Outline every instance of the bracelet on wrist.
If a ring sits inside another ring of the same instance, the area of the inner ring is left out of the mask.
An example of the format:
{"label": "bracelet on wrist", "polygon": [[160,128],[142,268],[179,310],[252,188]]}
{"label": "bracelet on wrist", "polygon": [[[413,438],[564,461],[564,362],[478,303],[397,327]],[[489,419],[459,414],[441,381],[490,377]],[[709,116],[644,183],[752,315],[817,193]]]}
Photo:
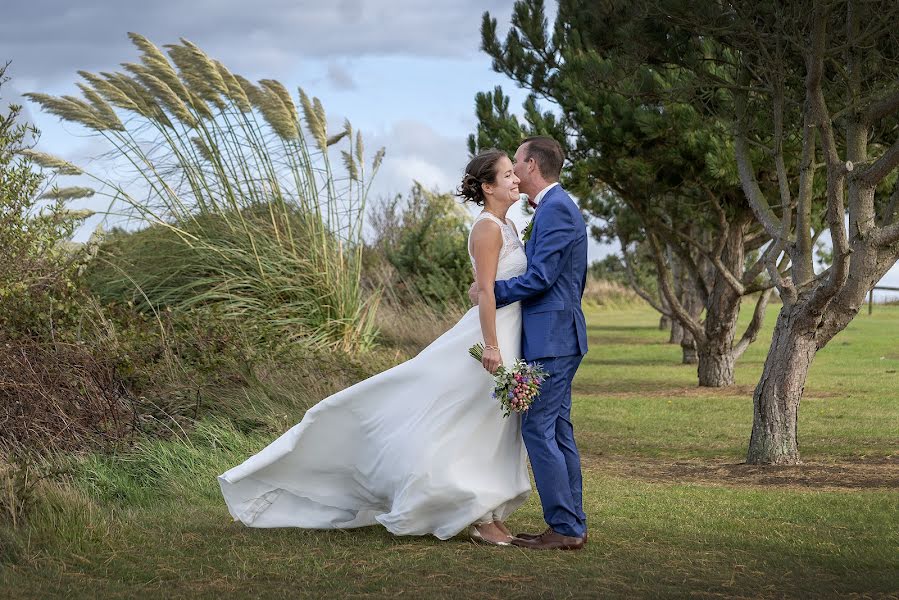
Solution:
{"label": "bracelet on wrist", "polygon": [[499,350],[498,346],[490,345],[485,344],[484,349],[487,350],[495,350],[499,351]]}

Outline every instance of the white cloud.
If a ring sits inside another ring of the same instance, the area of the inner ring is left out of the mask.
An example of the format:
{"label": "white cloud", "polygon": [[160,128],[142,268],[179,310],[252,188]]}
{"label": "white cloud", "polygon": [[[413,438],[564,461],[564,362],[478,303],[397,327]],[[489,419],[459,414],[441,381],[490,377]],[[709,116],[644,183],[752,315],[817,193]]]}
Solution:
{"label": "white cloud", "polygon": [[452,191],[457,185],[465,166],[464,162],[466,155],[464,139],[442,135],[429,124],[413,120],[404,120],[393,123],[389,131],[366,135],[366,145],[372,148],[386,147],[387,154],[372,187],[372,193],[377,196],[404,193],[409,190],[414,179],[429,187],[444,192]]}
{"label": "white cloud", "polygon": [[452,189],[453,183],[452,176],[439,166],[421,157],[403,157],[392,160],[386,159],[384,164],[378,175],[378,188],[386,190],[394,190],[398,192],[406,192],[412,185],[416,180],[429,189],[435,189],[442,192]]}
{"label": "white cloud", "polygon": [[109,70],[135,54],[125,33],[136,30],[161,47],[186,37],[239,71],[252,67],[275,71],[308,60],[391,55],[445,57],[469,57],[479,54],[481,14],[487,10],[503,19],[510,14],[513,0],[433,0],[425,4],[417,0],[341,0],[335,4],[318,0],[261,0],[249,3],[236,0],[203,1],[161,0],[139,3],[110,0],[87,0],[65,5],[53,0],[33,0],[7,3],[0,26],[0,59],[15,61],[18,71],[34,78],[38,87],[49,88],[58,80],[70,80],[78,69]]}

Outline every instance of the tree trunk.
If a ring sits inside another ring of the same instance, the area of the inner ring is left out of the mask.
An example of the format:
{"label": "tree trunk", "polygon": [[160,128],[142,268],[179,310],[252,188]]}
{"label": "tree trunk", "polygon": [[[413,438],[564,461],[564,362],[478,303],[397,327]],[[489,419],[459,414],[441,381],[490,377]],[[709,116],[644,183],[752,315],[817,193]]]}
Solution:
{"label": "tree trunk", "polygon": [[[700,387],[726,387],[735,384],[734,373],[735,357],[733,351],[733,346],[742,297],[727,280],[719,269],[712,270],[715,279],[707,301],[704,327],[705,339],[698,347],[698,383]],[[732,222],[728,230],[726,241],[719,257],[724,266],[737,277],[742,277],[744,266],[744,238],[742,221]]]}
{"label": "tree trunk", "polygon": [[680,341],[682,352],[682,364],[697,364],[698,360],[696,346],[692,334],[684,328],[681,343]]}
{"label": "tree trunk", "polygon": [[772,343],[766,359],[762,376],[754,394],[754,420],[747,458],[748,464],[796,464],[800,463],[797,432],[797,423],[799,406],[809,370],[817,349],[815,337],[815,324],[804,323],[807,319],[798,319],[802,306],[784,306],[780,312],[773,334]]}
{"label": "tree trunk", "polygon": [[[682,324],[678,323],[680,331],[680,343],[682,350],[682,364],[697,364],[698,360],[696,350],[696,343],[693,334],[686,328]],[[682,303],[685,309],[693,318],[697,318],[701,312],[702,308],[702,304],[697,292],[687,287],[684,288]]]}
{"label": "tree trunk", "polygon": [[735,364],[735,358],[731,352],[715,352],[711,347],[707,347],[698,351],[698,382],[700,387],[725,387],[733,385],[735,382],[734,374]]}
{"label": "tree trunk", "polygon": [[[671,250],[670,245],[665,249],[668,257],[668,263],[671,267],[672,278],[674,283],[674,291],[678,298],[683,302],[684,296],[684,275],[679,261]],[[669,339],[669,344],[682,344],[685,332],[682,323],[674,317],[671,321],[671,331]],[[660,294],[663,305],[667,308],[669,307],[668,302],[664,294],[660,290]]]}
{"label": "tree trunk", "polygon": [[[693,320],[698,321],[703,309],[703,303],[700,290],[696,287],[702,283],[692,281],[685,269],[681,268],[679,273],[680,285],[676,287],[683,308]],[[678,321],[677,326],[679,330],[679,340],[682,350],[682,364],[697,364],[696,344],[693,334]],[[672,339],[676,332],[672,326]]]}
{"label": "tree trunk", "polygon": [[671,327],[671,319],[664,315],[663,314],[660,318],[658,327],[661,332]]}

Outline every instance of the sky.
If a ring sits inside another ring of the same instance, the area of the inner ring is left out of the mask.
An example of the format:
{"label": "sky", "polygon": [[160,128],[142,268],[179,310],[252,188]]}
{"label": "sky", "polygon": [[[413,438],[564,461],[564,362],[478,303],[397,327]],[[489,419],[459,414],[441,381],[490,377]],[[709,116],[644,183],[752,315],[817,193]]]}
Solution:
{"label": "sky", "polygon": [[[20,97],[24,92],[77,95],[78,69],[92,72],[121,70],[120,63],[137,62],[138,52],[126,35],[137,31],[160,47],[187,38],[233,71],[253,80],[272,77],[293,90],[300,86],[321,100],[336,128],[346,116],[364,136],[367,149],[386,147],[386,157],[371,189],[374,201],[408,191],[414,180],[443,192],[456,188],[468,159],[467,135],[475,130],[474,95],[500,84],[511,97],[511,107],[519,108],[527,93],[491,69],[491,59],[480,50],[480,23],[485,10],[498,19],[500,36],[506,32],[515,0],[254,0],[156,0],[147,3],[130,0],[30,0],[5,3],[0,28],[0,61],[13,61],[7,73],[12,78],[0,91],[0,108],[11,101],[24,104],[26,117],[42,131],[38,148],[88,168],[107,147],[79,126],[63,123]],[[593,242],[588,250],[591,261],[615,249]],[[880,284],[899,287],[899,267],[895,267]],[[87,200],[74,207],[104,209],[106,201]],[[521,230],[526,220],[515,207],[509,211]],[[89,221],[78,235],[85,239],[96,223]],[[555,2],[547,1],[548,12],[553,13]]]}
{"label": "sky", "polygon": [[[81,0],[77,3],[40,0],[9,4],[0,23],[0,60],[12,60],[1,103],[16,102],[25,105],[27,117],[42,130],[38,148],[84,166],[108,148],[79,126],[64,123],[19,96],[26,92],[79,95],[77,71],[120,71],[120,63],[137,62],[139,54],[126,35],[136,31],[160,47],[186,38],[247,79],[275,78],[294,92],[298,86],[321,99],[335,132],[347,117],[364,136],[367,149],[386,147],[386,156],[372,187],[373,201],[409,191],[415,179],[429,188],[451,192],[458,184],[468,159],[467,135],[475,130],[474,95],[500,84],[512,98],[512,106],[520,106],[527,94],[491,68],[491,59],[479,49],[481,16],[487,10],[502,22],[509,23],[513,0],[433,0],[340,0],[327,2],[303,0],[260,0],[255,2],[159,0],[152,2]],[[100,208],[105,200],[82,201],[77,207]],[[513,207],[511,214],[521,227],[526,219]],[[597,258],[605,252],[595,243],[590,254]],[[93,227],[90,222],[78,235],[86,236]]]}

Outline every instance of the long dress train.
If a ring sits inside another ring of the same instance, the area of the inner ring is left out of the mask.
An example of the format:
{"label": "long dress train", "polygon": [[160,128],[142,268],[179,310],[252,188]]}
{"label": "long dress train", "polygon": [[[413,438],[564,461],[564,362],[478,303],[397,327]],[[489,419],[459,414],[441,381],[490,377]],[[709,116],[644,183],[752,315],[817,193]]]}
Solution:
{"label": "long dress train", "polygon": [[[482,339],[478,309],[474,306],[453,327],[410,360],[330,396],[308,410],[301,421],[254,456],[218,477],[223,495],[233,518],[253,527],[353,528],[380,523],[397,536],[432,534],[441,539],[449,539],[471,524],[509,517],[531,494],[518,414],[503,419],[497,399],[492,398],[493,378],[468,353],[468,348]],[[518,302],[497,310],[496,325],[499,346],[506,365],[520,356],[521,314]],[[513,278],[526,270],[524,251],[512,228],[484,211],[477,219],[488,218],[500,224],[504,240],[498,267],[497,279]]]}

